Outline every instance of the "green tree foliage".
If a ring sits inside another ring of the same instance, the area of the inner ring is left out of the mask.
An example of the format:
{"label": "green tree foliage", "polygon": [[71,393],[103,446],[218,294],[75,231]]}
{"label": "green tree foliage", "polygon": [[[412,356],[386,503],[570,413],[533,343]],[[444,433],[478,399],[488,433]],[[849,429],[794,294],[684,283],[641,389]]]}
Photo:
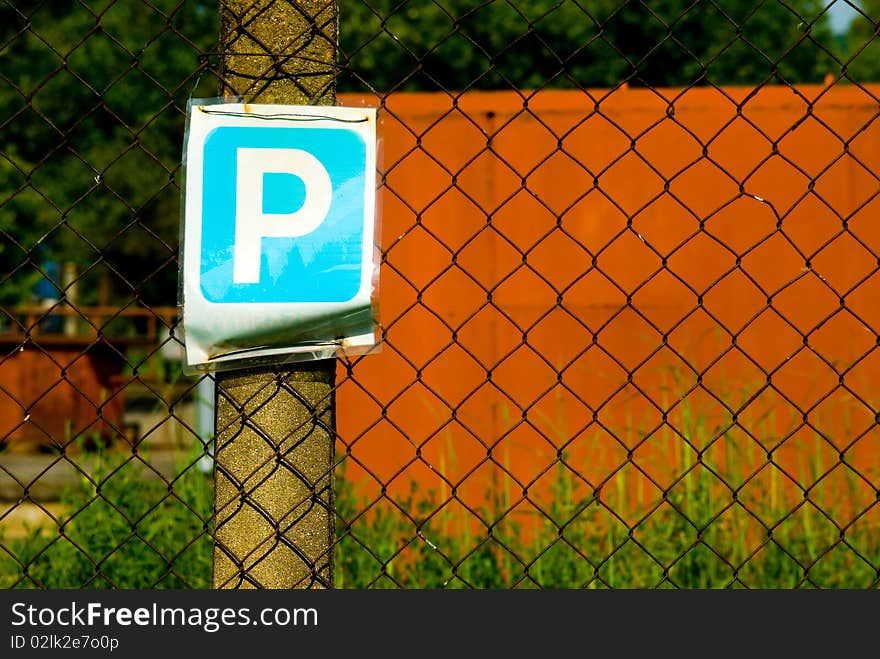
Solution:
{"label": "green tree foliage", "polygon": [[873,82],[880,81],[880,41],[877,37],[880,26],[880,0],[863,0],[860,4],[860,13],[855,16],[850,26],[846,40],[846,47],[847,73],[850,79],[855,82]]}
{"label": "green tree foliage", "polygon": [[351,68],[350,87],[383,90],[437,89],[458,90],[477,88],[605,87],[627,82],[632,85],[675,86],[698,84],[749,84],[818,81],[832,69],[832,35],[820,1],[686,0],[506,0],[486,1],[464,0],[340,0],[342,47]]}
{"label": "green tree foliage", "polygon": [[155,303],[173,303],[176,247],[179,221],[177,176],[179,172],[185,103],[198,77],[200,50],[208,50],[216,39],[216,8],[210,3],[157,0],[150,5],[134,2],[55,0],[48,3],[27,0],[0,8],[0,107],[4,108],[0,125],[0,249],[6,302],[24,300],[45,261],[75,261],[84,279],[78,287],[86,301],[95,302],[96,282],[104,270],[120,299],[139,297]]}

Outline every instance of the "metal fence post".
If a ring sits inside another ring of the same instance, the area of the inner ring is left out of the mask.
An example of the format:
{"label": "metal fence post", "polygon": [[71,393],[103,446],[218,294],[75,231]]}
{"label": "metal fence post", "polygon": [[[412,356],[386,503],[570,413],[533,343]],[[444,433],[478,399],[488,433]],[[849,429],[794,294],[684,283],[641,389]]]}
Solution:
{"label": "metal fence post", "polygon": [[[334,360],[323,360],[302,365],[220,373],[216,377],[215,454],[215,518],[213,584],[215,588],[332,588],[334,421]],[[333,104],[335,100],[335,66],[337,51],[337,8],[335,0],[220,0],[222,94],[260,103],[307,104]]]}

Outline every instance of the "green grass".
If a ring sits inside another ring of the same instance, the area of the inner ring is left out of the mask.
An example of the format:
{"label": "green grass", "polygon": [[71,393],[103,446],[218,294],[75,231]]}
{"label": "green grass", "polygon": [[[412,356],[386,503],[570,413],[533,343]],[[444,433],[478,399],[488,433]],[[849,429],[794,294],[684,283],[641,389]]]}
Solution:
{"label": "green grass", "polygon": [[[549,501],[531,533],[523,534],[525,524],[502,522],[509,507],[502,501],[489,499],[472,517],[490,521],[479,534],[472,531],[459,514],[452,520],[432,494],[417,498],[417,492],[394,505],[380,500],[373,512],[340,527],[336,587],[366,588],[375,587],[433,588],[450,587],[505,588],[743,588],[875,588],[880,564],[880,535],[876,526],[844,527],[829,520],[835,517],[834,509],[822,511],[807,501],[788,511],[768,511],[759,500],[739,501],[719,499],[715,481],[697,476],[656,505],[637,511],[626,511],[586,489],[582,480],[560,465]],[[347,494],[339,499],[343,507],[365,504]],[[626,489],[624,477],[616,476],[609,485],[616,490]],[[447,536],[437,531],[443,526],[459,530]],[[782,519],[778,524],[763,523],[761,519]]]}
{"label": "green grass", "polygon": [[[701,411],[680,403],[680,435],[664,424],[658,438],[664,448],[660,460],[668,478],[655,485],[634,467],[648,468],[643,459],[626,460],[589,483],[584,477],[612,459],[607,435],[590,438],[579,456],[564,455],[557,461],[546,488],[528,487],[528,495],[500,469],[495,470],[496,481],[488,484],[481,504],[468,509],[444,487],[440,492],[421,492],[415,487],[399,500],[361,496],[340,476],[336,587],[493,588],[874,588],[880,579],[880,515],[875,504],[880,473],[877,463],[858,474],[846,466],[837,452],[828,453],[828,440],[814,433],[811,446],[800,446],[796,470],[779,458],[775,447],[781,442],[774,410],[748,421],[752,438],[728,417],[710,421]],[[572,435],[561,420],[566,415],[558,410],[555,419],[546,419],[543,432],[562,446]],[[647,438],[630,416],[627,441],[637,444]],[[456,460],[450,443],[440,467]],[[505,453],[500,464],[509,473]]]}
{"label": "green grass", "polygon": [[[799,490],[772,465],[764,478],[739,467],[755,463],[756,441],[745,445],[727,429],[709,428],[704,417],[684,415],[684,437],[666,437],[679,454],[668,458],[681,467],[665,489],[651,485],[634,487],[631,462],[598,483],[587,483],[570,455],[557,463],[546,488],[531,488],[527,499],[500,470],[478,505],[465,506],[450,490],[422,491],[414,484],[404,497],[366,496],[340,470],[336,489],[337,525],[335,584],[337,588],[813,588],[876,588],[880,563],[880,530],[871,503],[862,505],[866,482],[849,470],[832,484],[819,478],[835,465],[821,463],[821,438],[800,463],[804,482],[818,484]],[[26,538],[0,538],[0,588],[209,588],[211,574],[211,478],[192,466],[198,456],[181,461],[182,473],[172,484],[144,477],[145,463],[107,454],[96,473],[65,493],[58,527],[32,530]],[[722,465],[707,459],[707,448],[724,446]]]}
{"label": "green grass", "polygon": [[109,453],[102,455],[93,472],[65,492],[61,500],[63,511],[58,517],[58,525],[50,530],[39,527],[30,529],[24,538],[0,538],[0,588],[95,588],[206,588],[210,586],[211,564],[211,545],[209,525],[213,500],[211,478],[194,467],[184,468],[193,461],[181,462],[181,474],[170,483],[158,480],[144,461]]}

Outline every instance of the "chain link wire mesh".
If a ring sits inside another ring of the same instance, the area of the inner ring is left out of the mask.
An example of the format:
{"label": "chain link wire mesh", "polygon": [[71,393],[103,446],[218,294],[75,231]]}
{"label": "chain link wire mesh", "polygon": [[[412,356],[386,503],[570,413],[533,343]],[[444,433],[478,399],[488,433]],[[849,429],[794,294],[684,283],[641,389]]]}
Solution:
{"label": "chain link wire mesh", "polygon": [[[252,96],[280,81],[316,101],[330,93],[316,76],[332,74],[340,103],[375,103],[382,115],[380,352],[337,361],[329,393],[305,396],[286,370],[239,402],[242,430],[217,426],[218,436],[263,438],[272,451],[238,487],[238,513],[263,519],[256,549],[238,563],[236,588],[265,584],[266,547],[283,547],[311,567],[302,585],[365,588],[875,587],[880,577],[878,336],[880,269],[877,34],[880,6],[872,1],[740,0],[341,0],[315,12],[298,2],[22,1],[0,3],[0,278],[3,359],[0,363],[0,583],[7,588],[207,588],[225,513],[213,509],[213,380],[183,376],[176,306],[183,122],[187,99],[238,90]],[[332,509],[336,533],[328,552],[315,556],[300,525],[315,505]],[[300,504],[280,511],[252,496],[264,483],[280,478],[306,485]],[[274,12],[300,12],[308,27],[279,52],[263,36]],[[333,473],[299,471],[291,457],[318,439],[334,444]],[[298,404],[314,410],[307,421],[274,438],[269,417]],[[264,63],[232,80],[220,57],[231,48]],[[337,66],[315,70],[315,51],[333,44],[338,25]]]}

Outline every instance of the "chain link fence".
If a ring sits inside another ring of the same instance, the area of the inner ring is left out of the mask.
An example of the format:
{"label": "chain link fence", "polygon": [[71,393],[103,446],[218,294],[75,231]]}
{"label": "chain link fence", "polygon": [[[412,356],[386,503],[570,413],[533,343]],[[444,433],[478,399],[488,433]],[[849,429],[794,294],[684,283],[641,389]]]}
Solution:
{"label": "chain link fence", "polygon": [[[267,546],[289,550],[309,566],[300,585],[343,588],[874,587],[880,579],[880,390],[877,386],[880,267],[877,29],[880,7],[874,0],[663,0],[381,0],[212,2],[193,0],[24,0],[0,3],[0,345],[0,584],[6,588],[209,588],[218,555],[235,563],[236,574],[217,586],[271,585]],[[214,424],[215,379],[183,375],[177,296],[183,126],[187,99],[235,91],[254,98],[277,84],[292,85],[306,100],[378,105],[382,117],[380,351],[335,361],[329,379],[281,369],[236,397],[218,396],[218,405],[238,406],[237,426]],[[303,406],[310,410],[249,473],[216,510],[214,437],[269,439],[276,414]],[[231,513],[256,517],[256,548],[241,560],[221,535]],[[258,488],[279,477],[309,491],[290,511],[252,500]],[[315,507],[325,510],[335,531],[329,549],[314,557],[302,527]],[[317,438],[331,445],[330,466],[309,474],[291,464]],[[265,41],[279,15],[305,26],[282,48]],[[223,59],[231,50],[257,64],[230,72]],[[329,47],[335,56],[330,67],[316,55]]]}

